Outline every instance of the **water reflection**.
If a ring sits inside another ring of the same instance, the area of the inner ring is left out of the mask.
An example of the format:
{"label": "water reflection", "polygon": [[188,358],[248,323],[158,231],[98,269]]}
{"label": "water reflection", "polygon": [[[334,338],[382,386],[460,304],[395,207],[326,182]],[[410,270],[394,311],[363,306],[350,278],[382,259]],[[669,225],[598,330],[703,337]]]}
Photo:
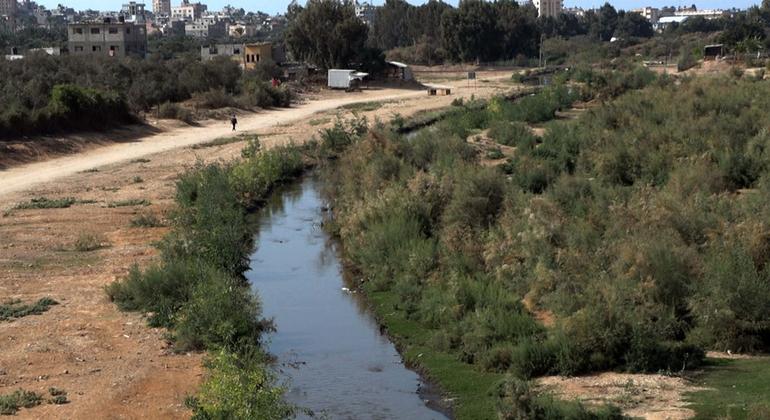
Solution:
{"label": "water reflection", "polygon": [[323,202],[319,193],[322,184],[315,178],[307,178],[302,182],[288,188],[269,202],[260,218],[260,232],[251,270],[245,274],[261,297],[265,317],[274,318],[278,331],[269,338],[268,350],[277,357],[281,371],[290,382],[289,399],[296,404],[335,419],[444,419],[444,415],[428,408],[417,393],[418,388],[424,385],[417,374],[405,368],[393,345],[383,336],[360,294],[351,292],[351,279],[344,280],[337,246],[321,228]]}

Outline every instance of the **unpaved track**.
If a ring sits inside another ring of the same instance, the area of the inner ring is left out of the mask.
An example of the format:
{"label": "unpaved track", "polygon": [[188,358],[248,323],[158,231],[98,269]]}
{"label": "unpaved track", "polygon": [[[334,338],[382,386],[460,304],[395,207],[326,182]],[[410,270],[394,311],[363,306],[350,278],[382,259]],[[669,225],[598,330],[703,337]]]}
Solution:
{"label": "unpaved track", "polygon": [[[135,142],[117,144],[84,152],[76,155],[57,158],[52,160],[20,166],[0,172],[0,196],[13,192],[24,190],[34,185],[94,168],[139,158],[173,149],[211,141],[217,138],[233,134],[229,122],[216,121],[202,127],[184,127],[143,138]],[[313,101],[287,109],[278,109],[260,113],[243,115],[239,118],[238,131],[257,131],[302,120],[316,113],[330,110],[354,103],[374,101],[400,100],[425,95],[425,91],[383,89],[362,92],[344,97]]]}

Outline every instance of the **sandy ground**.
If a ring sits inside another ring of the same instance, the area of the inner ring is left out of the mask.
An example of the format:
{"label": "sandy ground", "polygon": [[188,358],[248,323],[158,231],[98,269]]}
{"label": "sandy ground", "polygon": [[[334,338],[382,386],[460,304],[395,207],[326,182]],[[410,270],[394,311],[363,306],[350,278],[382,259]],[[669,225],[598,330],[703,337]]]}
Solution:
{"label": "sandy ground", "polygon": [[691,418],[695,413],[687,407],[684,396],[687,392],[697,391],[699,389],[683,378],[654,374],[646,374],[601,373],[603,374],[571,378],[561,377],[546,377],[538,379],[538,384],[542,389],[552,392],[556,397],[572,400],[578,400],[589,405],[611,403],[623,409],[624,414],[636,418],[644,418],[650,420],[674,420]]}
{"label": "sandy ground", "polygon": [[[152,244],[163,236],[168,228],[133,228],[130,221],[139,214],[153,214],[163,218],[173,205],[174,184],[178,174],[198,160],[227,160],[239,156],[243,143],[201,148],[189,147],[232,134],[223,121],[196,127],[179,127],[130,142],[94,148],[82,153],[0,171],[0,303],[16,298],[28,304],[46,296],[60,302],[45,313],[0,323],[0,396],[20,388],[45,393],[50,386],[66,390],[71,403],[63,405],[45,404],[18,412],[21,418],[186,418],[190,413],[184,407],[184,397],[195,392],[203,374],[201,354],[177,354],[170,351],[164,330],[148,328],[140,315],[120,312],[108,299],[102,288],[125,275],[132,264],[146,266],[157,256]],[[337,117],[351,117],[350,112],[337,107],[355,102],[387,101],[382,107],[362,114],[371,120],[387,120],[397,113],[407,116],[421,110],[447,106],[455,97],[486,96],[512,87],[503,82],[511,73],[480,73],[479,77],[488,83],[479,83],[476,89],[468,88],[466,82],[446,81],[456,87],[452,97],[428,97],[426,92],[378,90],[348,95],[342,93],[285,110],[241,116],[239,130],[259,133],[264,147],[309,140],[320,129],[331,126]],[[35,197],[73,197],[82,201],[69,208],[20,210],[12,208]],[[78,252],[73,245],[84,234],[96,235],[105,246],[97,251]],[[149,200],[148,206],[109,207],[110,203],[131,199]]]}

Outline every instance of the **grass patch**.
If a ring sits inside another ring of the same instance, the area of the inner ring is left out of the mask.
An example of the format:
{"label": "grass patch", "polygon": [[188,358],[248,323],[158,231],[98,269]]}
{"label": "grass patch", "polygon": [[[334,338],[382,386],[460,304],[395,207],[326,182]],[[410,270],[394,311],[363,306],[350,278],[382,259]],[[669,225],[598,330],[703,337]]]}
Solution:
{"label": "grass patch", "polygon": [[128,199],[126,200],[122,200],[108,203],[108,208],[126,207],[131,206],[148,206],[152,203],[145,199]]}
{"label": "grass patch", "polygon": [[19,300],[13,300],[0,304],[0,321],[6,321],[20,318],[31,315],[38,315],[44,313],[52,306],[59,304],[55,300],[45,297],[32,304],[24,304]]}
{"label": "grass patch", "polygon": [[20,408],[32,408],[42,403],[42,396],[34,392],[20,389],[10,394],[0,396],[0,414],[5,415],[13,415],[17,413]]}
{"label": "grass patch", "polygon": [[144,181],[142,177],[138,176],[134,176],[132,179],[132,182],[135,183],[143,183]]}
{"label": "grass patch", "polygon": [[247,136],[239,135],[241,136],[229,137],[224,137],[215,139],[211,141],[197,144],[191,146],[191,148],[195,150],[213,147],[220,146],[241,142],[247,140]]}
{"label": "grass patch", "polygon": [[387,291],[383,292],[368,292],[367,296],[379,321],[387,327],[389,335],[400,349],[406,363],[428,373],[429,379],[439,385],[443,392],[456,399],[452,409],[456,418],[469,419],[488,419],[497,417],[495,388],[505,375],[479,371],[472,366],[459,361],[455,355],[431,349],[424,341],[435,332],[414,321],[407,319],[402,311],[393,310],[400,300],[397,293]]}
{"label": "grass patch", "polygon": [[73,247],[75,251],[82,252],[88,252],[100,249],[106,247],[107,242],[105,238],[101,235],[92,233],[82,233],[76,240]]}
{"label": "grass patch", "polygon": [[148,227],[150,228],[163,226],[163,224],[159,218],[155,215],[151,213],[147,213],[138,215],[132,219],[130,223],[132,227]]}
{"label": "grass patch", "polygon": [[132,163],[148,163],[152,160],[145,158],[138,158],[130,161]]}
{"label": "grass patch", "polygon": [[46,197],[36,197],[27,202],[17,204],[15,209],[44,209],[63,208],[67,208],[78,202],[75,198],[69,197],[57,199],[50,199]]}
{"label": "grass patch", "polygon": [[691,407],[696,413],[696,419],[728,418],[732,420],[770,418],[770,358],[758,358],[756,359],[736,360],[710,359],[704,374],[696,379],[696,385],[707,389],[687,395],[687,400],[692,403]]}
{"label": "grass patch", "polygon": [[346,110],[353,112],[369,112],[377,110],[384,106],[386,103],[390,103],[392,101],[373,101],[369,102],[353,103],[341,106],[340,108]]}
{"label": "grass patch", "polygon": [[322,117],[324,118],[312,119],[308,122],[311,126],[315,126],[327,124],[331,122],[331,118],[329,117]]}
{"label": "grass patch", "polygon": [[80,172],[82,173],[94,173],[99,172],[99,169],[95,168],[90,168],[92,169],[88,169],[86,170]]}

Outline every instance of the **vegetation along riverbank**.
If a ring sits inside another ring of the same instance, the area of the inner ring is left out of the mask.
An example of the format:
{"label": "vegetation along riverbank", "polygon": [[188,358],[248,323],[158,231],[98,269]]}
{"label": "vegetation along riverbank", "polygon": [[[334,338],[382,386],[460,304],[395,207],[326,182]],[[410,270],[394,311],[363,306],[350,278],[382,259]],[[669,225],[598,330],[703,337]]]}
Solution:
{"label": "vegetation along riverbank", "polygon": [[[768,166],[765,105],[768,87],[759,82],[731,78],[674,80],[637,69],[610,74],[576,69],[556,77],[555,85],[519,100],[459,101],[434,124],[407,136],[399,133],[409,121],[376,122],[371,128],[362,117],[338,122],[306,146],[260,151],[256,141],[249,144],[236,164],[198,165],[179,180],[172,230],[160,245],[162,262],[110,286],[107,292],[121,308],[148,313],[151,325],[168,327],[178,350],[209,350],[209,373],[198,396],[187,399],[198,418],[259,415],[269,419],[295,415],[297,408],[286,404],[259,342],[262,333],[273,327],[260,319],[259,302],[241,279],[252,244],[248,211],[258,207],[275,185],[295,178],[308,163],[327,162],[326,180],[334,216],[327,227],[340,238],[372,306],[409,363],[420,368],[454,400],[453,413],[457,418],[623,418],[619,407],[556,400],[530,380],[547,374],[573,375],[604,371],[686,373],[702,364],[706,349],[764,353],[770,344],[767,322],[762,312],[770,302],[765,264],[768,259],[765,192]],[[558,117],[578,101],[605,102],[569,119]],[[745,405],[756,411],[763,407],[750,399]],[[726,113],[735,118],[715,120],[712,116]]]}
{"label": "vegetation along riverbank", "polygon": [[[584,406],[559,402],[537,394],[528,379],[551,374],[572,375],[603,371],[684,373],[702,364],[707,349],[765,353],[770,345],[770,325],[762,310],[770,305],[770,287],[767,278],[767,152],[766,83],[730,78],[670,80],[636,70],[626,75],[618,90],[601,83],[608,105],[592,108],[577,119],[546,123],[543,137],[535,136],[525,124],[553,120],[557,111],[587,93],[601,75],[577,71],[568,76],[589,84],[553,88],[515,103],[494,100],[452,116],[408,139],[386,126],[379,126],[341,155],[330,182],[335,209],[335,228],[382,321],[401,345],[408,360],[422,367],[448,392],[457,398],[455,412],[458,418],[493,418],[496,412],[507,418],[618,418],[621,412],[608,406],[588,415]],[[484,137],[515,148],[508,158],[485,159],[473,138]],[[750,409],[762,410],[761,400],[746,402]]]}

